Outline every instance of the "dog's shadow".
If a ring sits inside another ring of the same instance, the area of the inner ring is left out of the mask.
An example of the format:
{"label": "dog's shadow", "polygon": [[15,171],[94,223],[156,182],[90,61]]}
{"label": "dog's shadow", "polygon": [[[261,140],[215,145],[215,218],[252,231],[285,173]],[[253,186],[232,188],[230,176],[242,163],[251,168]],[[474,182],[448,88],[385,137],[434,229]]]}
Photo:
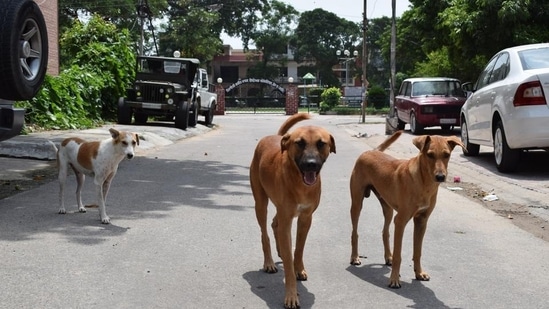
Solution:
{"label": "dog's shadow", "polygon": [[[279,270],[277,273],[269,274],[260,269],[261,270],[247,272],[243,274],[243,278],[247,281],[250,286],[250,290],[265,302],[266,306],[269,308],[283,308],[285,295],[284,278],[284,271],[281,262],[276,263]],[[297,281],[297,288],[300,304],[300,308],[312,308],[315,300],[314,294],[310,293],[301,281]]]}
{"label": "dog's shadow", "polygon": [[415,303],[409,308],[430,308],[449,309],[451,308],[438,299],[433,291],[424,285],[421,281],[414,279],[411,283],[403,282],[401,280],[401,289],[392,289],[388,287],[389,277],[391,271],[390,267],[384,264],[364,264],[357,266],[349,265],[346,270],[357,277],[373,285],[392,291],[398,295],[412,300]]}

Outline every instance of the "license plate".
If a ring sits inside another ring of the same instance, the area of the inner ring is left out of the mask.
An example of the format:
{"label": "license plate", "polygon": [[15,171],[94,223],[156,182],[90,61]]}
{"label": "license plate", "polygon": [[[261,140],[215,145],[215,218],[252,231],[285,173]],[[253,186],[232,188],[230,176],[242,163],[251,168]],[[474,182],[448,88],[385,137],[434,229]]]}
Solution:
{"label": "license plate", "polygon": [[161,107],[161,105],[160,104],[146,103],[142,103],[142,108],[153,109],[160,109]]}
{"label": "license plate", "polygon": [[457,122],[456,119],[447,119],[443,118],[441,119],[440,120],[440,124],[455,124]]}

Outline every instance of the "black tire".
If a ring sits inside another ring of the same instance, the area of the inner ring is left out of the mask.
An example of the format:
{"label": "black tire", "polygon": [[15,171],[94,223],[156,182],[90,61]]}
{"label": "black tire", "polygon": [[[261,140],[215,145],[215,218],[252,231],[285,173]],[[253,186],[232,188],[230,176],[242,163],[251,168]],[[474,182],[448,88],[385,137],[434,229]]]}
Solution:
{"label": "black tire", "polygon": [[502,122],[498,121],[495,129],[493,138],[494,148],[494,156],[496,164],[497,170],[503,173],[513,172],[517,169],[521,154],[523,150],[517,149],[510,149],[506,141],[506,137]]}
{"label": "black tire", "polygon": [[212,125],[214,116],[215,110],[216,105],[215,104],[211,104],[209,109],[206,113],[205,111],[205,124],[208,126]]}
{"label": "black tire", "polygon": [[0,6],[0,97],[10,100],[28,100],[35,96],[42,84],[46,73],[48,58],[48,41],[47,30],[43,15],[38,6],[33,0],[19,0],[15,1],[1,0]]}
{"label": "black tire", "polygon": [[423,126],[417,122],[417,117],[416,119],[415,113],[411,113],[410,118],[410,130],[412,134],[416,135],[421,134],[423,130]]}
{"label": "black tire", "polygon": [[199,110],[197,102],[196,101],[193,105],[191,112],[189,115],[189,119],[188,124],[190,127],[195,127],[197,124],[198,120],[198,116]]}
{"label": "black tire", "polygon": [[137,112],[134,113],[135,123],[138,124],[142,124],[142,125],[146,124],[148,119],[148,115],[146,113],[142,112],[135,111]]}
{"label": "black tire", "polygon": [[125,104],[125,98],[121,97],[118,102],[118,110],[117,119],[119,124],[127,125],[131,124],[132,118],[132,109]]}
{"label": "black tire", "polygon": [[470,144],[467,124],[465,120],[462,120],[461,127],[461,140],[462,142],[465,146],[466,151],[464,153],[465,156],[477,156],[479,153],[480,149],[480,145],[471,143]]}
{"label": "black tire", "polygon": [[186,101],[182,101],[178,104],[177,109],[175,115],[175,127],[182,130],[186,130],[188,126],[189,120],[189,102],[185,100]]}

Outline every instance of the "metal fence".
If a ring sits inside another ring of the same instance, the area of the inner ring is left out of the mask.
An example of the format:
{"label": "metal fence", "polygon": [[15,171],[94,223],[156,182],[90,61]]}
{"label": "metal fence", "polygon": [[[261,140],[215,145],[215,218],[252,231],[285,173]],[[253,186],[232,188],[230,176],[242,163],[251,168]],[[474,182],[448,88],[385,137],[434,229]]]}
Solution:
{"label": "metal fence", "polygon": [[285,113],[286,99],[285,97],[277,98],[273,98],[269,97],[265,98],[257,97],[225,97],[225,112],[228,113]]}

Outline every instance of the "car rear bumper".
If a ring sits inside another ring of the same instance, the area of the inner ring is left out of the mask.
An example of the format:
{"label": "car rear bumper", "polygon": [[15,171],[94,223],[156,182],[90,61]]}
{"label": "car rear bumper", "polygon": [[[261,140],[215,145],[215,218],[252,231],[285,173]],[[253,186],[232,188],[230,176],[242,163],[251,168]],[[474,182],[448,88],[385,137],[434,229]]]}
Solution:
{"label": "car rear bumper", "polygon": [[447,115],[427,114],[417,114],[417,120],[421,125],[426,127],[431,126],[444,126],[442,125],[459,126],[460,124],[460,119],[459,114],[453,115]]}
{"label": "car rear bumper", "polygon": [[21,108],[13,108],[13,102],[0,99],[0,141],[8,139],[20,134],[24,124],[24,120],[25,110]]}
{"label": "car rear bumper", "polygon": [[549,148],[549,110],[548,106],[544,105],[542,106],[527,106],[516,108],[513,114],[513,118],[504,119],[504,127],[507,142],[510,148]]}

